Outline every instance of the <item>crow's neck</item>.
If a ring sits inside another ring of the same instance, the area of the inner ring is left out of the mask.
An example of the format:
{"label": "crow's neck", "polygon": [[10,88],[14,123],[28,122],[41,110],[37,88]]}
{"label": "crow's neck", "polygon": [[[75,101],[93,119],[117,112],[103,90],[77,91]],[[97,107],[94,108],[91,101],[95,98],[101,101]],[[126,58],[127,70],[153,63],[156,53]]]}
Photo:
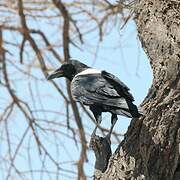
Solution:
{"label": "crow's neck", "polygon": [[66,78],[71,81],[72,81],[75,76],[85,70],[87,69],[85,68],[79,68],[74,72],[76,73],[73,73],[66,75]]}

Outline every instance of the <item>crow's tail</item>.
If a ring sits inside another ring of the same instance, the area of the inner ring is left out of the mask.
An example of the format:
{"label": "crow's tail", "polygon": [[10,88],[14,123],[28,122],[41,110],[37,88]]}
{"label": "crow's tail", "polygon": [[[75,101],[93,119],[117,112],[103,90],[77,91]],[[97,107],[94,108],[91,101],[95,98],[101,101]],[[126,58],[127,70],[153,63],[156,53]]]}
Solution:
{"label": "crow's tail", "polygon": [[132,101],[128,100],[125,101],[127,102],[129,109],[130,114],[131,112],[132,117],[138,118],[139,117],[143,115],[142,111],[139,110],[136,105],[133,104]]}

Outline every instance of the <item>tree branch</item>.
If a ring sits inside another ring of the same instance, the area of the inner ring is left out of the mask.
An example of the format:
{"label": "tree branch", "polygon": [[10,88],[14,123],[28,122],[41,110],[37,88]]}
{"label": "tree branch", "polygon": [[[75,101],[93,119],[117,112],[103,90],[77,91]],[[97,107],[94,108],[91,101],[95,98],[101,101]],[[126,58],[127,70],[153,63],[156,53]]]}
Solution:
{"label": "tree branch", "polygon": [[[73,99],[71,93],[70,87],[70,83],[67,81],[66,80],[67,90],[68,94],[73,111],[74,115],[79,131],[81,143],[81,152],[79,161],[77,165],[78,167],[78,179],[81,179],[86,180],[86,177],[84,173],[83,166],[84,163],[87,158],[86,152],[87,148],[86,144],[87,142],[85,136],[84,128],[82,124],[82,123],[78,109],[76,102]],[[58,8],[64,19],[63,30],[63,35],[62,33],[63,39],[63,45],[64,57],[64,61],[66,62],[68,61],[70,57],[69,48],[69,41],[70,43],[69,36],[69,32],[70,18],[67,10],[63,3],[62,4],[61,0],[53,0],[54,3],[57,8]]]}

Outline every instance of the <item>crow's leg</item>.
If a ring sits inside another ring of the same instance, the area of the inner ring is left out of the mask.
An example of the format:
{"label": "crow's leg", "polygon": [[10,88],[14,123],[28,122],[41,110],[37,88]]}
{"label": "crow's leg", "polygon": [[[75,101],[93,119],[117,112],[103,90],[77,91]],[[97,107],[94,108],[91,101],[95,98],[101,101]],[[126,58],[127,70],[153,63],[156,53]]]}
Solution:
{"label": "crow's leg", "polygon": [[90,145],[92,140],[94,140],[92,139],[96,137],[96,131],[102,120],[102,113],[101,109],[96,106],[90,106],[90,110],[91,110],[94,116],[96,121],[96,125],[94,130],[93,131],[92,135],[91,136]]}
{"label": "crow's leg", "polygon": [[112,114],[111,119],[111,127],[109,132],[106,136],[106,137],[110,142],[110,139],[114,126],[115,125],[117,120],[118,120],[118,118],[116,114]]}
{"label": "crow's leg", "polygon": [[[100,115],[95,115],[97,116],[94,115],[96,120],[96,124],[95,129],[94,129],[92,134],[91,135],[90,143],[89,144],[90,149],[91,148],[93,143],[96,138],[96,131],[102,120],[102,116]],[[93,114],[94,114],[94,113],[93,112]]]}

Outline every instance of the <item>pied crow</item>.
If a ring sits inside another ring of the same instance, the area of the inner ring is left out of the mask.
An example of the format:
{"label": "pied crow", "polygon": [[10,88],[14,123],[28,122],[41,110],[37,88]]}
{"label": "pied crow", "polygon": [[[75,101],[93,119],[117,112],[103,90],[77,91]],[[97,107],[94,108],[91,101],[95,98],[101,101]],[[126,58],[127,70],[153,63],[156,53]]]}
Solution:
{"label": "pied crow", "polygon": [[138,117],[142,114],[138,112],[137,106],[133,104],[134,99],[132,95],[129,91],[129,89],[122,81],[112,74],[105,71],[101,70],[94,69],[82,63],[77,60],[70,60],[66,62],[46,78],[49,80],[56,78],[65,77],[71,81],[71,92],[74,100],[80,102],[85,105],[89,106],[96,120],[97,124],[95,129],[93,133],[95,133],[97,126],[101,123],[102,117],[102,112],[109,112],[112,114],[111,119],[111,127],[109,132],[107,136],[109,140],[114,126],[117,120],[117,115],[122,115],[130,118],[134,117]]}

